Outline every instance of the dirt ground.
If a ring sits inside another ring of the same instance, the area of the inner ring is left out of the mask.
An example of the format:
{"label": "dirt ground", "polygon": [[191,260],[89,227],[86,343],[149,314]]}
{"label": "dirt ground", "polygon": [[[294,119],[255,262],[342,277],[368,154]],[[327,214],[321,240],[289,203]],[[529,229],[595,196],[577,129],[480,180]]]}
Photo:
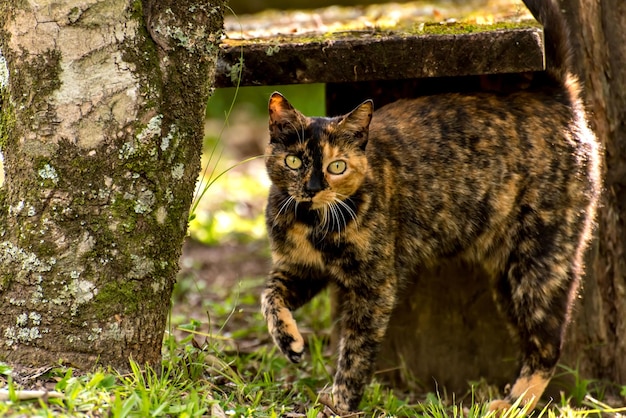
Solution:
{"label": "dirt ground", "polygon": [[[270,259],[264,242],[255,242],[246,244],[238,243],[230,243],[219,246],[208,246],[188,239],[183,248],[183,253],[180,261],[181,267],[179,276],[193,274],[196,279],[215,288],[227,289],[236,286],[242,280],[256,279],[265,276],[268,272]],[[203,297],[212,298],[211,293],[206,294],[188,294],[185,301],[193,305],[198,304]]]}
{"label": "dirt ground", "polygon": [[265,278],[269,270],[270,258],[265,241],[245,244],[231,243],[214,247],[198,243],[188,239],[184,246],[180,262],[181,267],[174,292],[171,319],[172,327],[177,337],[183,338],[187,334],[179,329],[182,324],[196,323],[196,331],[202,333],[195,338],[200,344],[208,333],[218,334],[222,337],[238,336],[231,341],[237,351],[249,352],[261,345],[269,342],[268,332],[256,332],[250,327],[261,322],[260,317],[259,296],[264,284]]}

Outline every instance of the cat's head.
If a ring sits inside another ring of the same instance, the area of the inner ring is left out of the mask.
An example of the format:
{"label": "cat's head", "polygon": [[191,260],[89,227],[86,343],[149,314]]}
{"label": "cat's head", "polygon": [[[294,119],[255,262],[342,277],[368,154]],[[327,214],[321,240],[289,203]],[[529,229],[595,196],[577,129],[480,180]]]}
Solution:
{"label": "cat's head", "polygon": [[312,209],[323,209],[346,200],[356,192],[364,181],[368,166],[365,150],[368,141],[369,125],[372,117],[373,105],[371,100],[366,101],[346,115],[332,118],[318,117],[306,117],[292,106],[280,93],[275,92],[271,96],[269,103],[269,119],[270,141],[266,150],[266,165],[269,176],[275,186],[286,192],[298,203],[309,202]]}

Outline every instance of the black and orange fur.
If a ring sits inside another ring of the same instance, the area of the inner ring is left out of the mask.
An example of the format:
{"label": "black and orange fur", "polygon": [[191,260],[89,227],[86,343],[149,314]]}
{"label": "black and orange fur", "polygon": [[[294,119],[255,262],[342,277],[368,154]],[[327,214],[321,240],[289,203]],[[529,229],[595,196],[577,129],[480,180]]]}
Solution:
{"label": "black and orange fur", "polygon": [[345,116],[330,118],[309,118],[296,111],[281,94],[273,93],[269,103],[271,139],[267,149],[266,165],[272,184],[266,216],[274,263],[262,299],[262,309],[274,341],[293,363],[301,360],[305,344],[291,313],[332,282],[338,287],[340,331],[339,354],[332,392],[334,405],[341,411],[355,410],[372,375],[376,356],[402,283],[413,278],[418,268],[455,255],[483,265],[491,277],[496,299],[521,339],[521,371],[506,399],[492,402],[491,409],[507,409],[518,397],[534,406],[550,379],[559,358],[569,314],[583,270],[583,256],[591,235],[600,188],[599,145],[587,125],[576,78],[570,73],[569,42],[562,16],[553,1],[525,0],[526,5],[545,27],[547,72],[534,74],[525,89],[507,93],[443,94],[395,102],[374,112],[372,101],[367,101]]}

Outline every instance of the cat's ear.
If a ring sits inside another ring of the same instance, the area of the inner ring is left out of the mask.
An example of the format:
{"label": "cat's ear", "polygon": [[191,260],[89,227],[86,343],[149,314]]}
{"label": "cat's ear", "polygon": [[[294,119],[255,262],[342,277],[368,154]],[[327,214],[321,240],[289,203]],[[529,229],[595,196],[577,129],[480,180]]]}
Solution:
{"label": "cat's ear", "polygon": [[363,149],[367,143],[369,130],[369,125],[371,121],[373,113],[373,100],[366,100],[349,113],[345,115],[338,125],[339,129],[349,132],[358,142]]}
{"label": "cat's ear", "polygon": [[268,106],[269,116],[269,125],[271,137],[290,127],[294,128],[301,125],[305,117],[288,102],[286,98],[276,91],[270,97]]}

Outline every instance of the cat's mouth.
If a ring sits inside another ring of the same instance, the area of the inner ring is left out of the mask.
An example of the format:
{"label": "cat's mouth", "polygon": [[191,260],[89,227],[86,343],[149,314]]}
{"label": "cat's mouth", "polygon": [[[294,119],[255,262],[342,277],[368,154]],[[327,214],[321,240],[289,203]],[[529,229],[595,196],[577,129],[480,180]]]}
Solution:
{"label": "cat's mouth", "polygon": [[327,207],[332,204],[335,200],[335,194],[329,191],[321,191],[311,198],[311,209],[318,210],[323,209]]}
{"label": "cat's mouth", "polygon": [[314,210],[325,210],[330,207],[337,203],[338,198],[336,193],[330,190],[323,190],[312,196],[302,195],[299,196],[293,195],[293,199],[300,204],[304,204],[307,209]]}
{"label": "cat's mouth", "polygon": [[294,200],[300,204],[304,205],[304,209],[305,208],[312,210],[322,210],[327,207],[332,203],[323,199],[316,199],[316,197],[305,197],[303,198],[295,198]]}
{"label": "cat's mouth", "polygon": [[311,204],[311,209],[314,210],[320,210],[328,206],[328,204],[326,203],[317,203],[312,201]]}

